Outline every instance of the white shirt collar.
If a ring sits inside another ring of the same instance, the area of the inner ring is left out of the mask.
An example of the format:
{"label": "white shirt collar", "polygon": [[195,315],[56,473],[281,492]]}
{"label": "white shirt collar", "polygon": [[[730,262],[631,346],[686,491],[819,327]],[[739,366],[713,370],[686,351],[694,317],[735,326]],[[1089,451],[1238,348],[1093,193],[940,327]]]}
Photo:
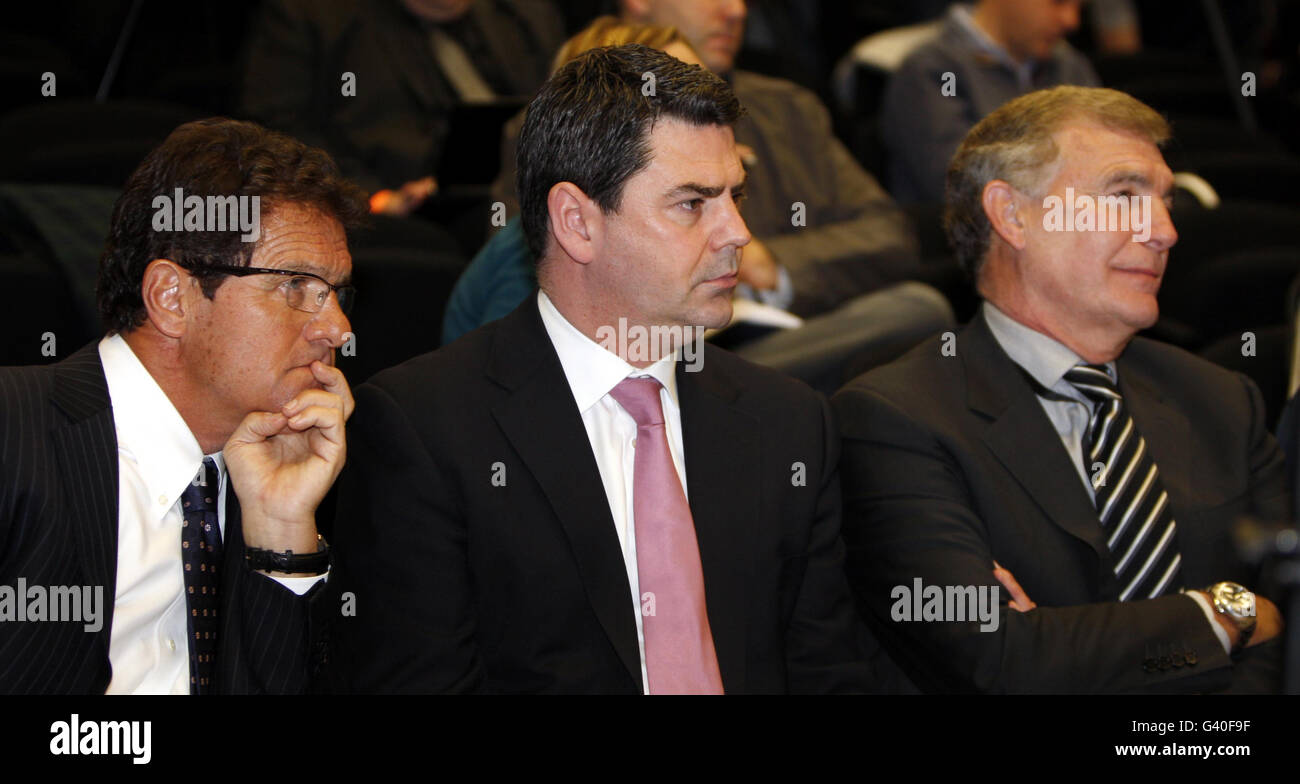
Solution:
{"label": "white shirt collar", "polygon": [[543,324],[557,353],[580,413],[586,412],[627,377],[652,376],[661,382],[672,404],[678,406],[676,379],[676,362],[681,349],[643,369],[635,367],[589,338],[572,325],[556,308],[544,291],[538,290],[538,305]]}
{"label": "white shirt collar", "polygon": [[[174,505],[201,468],[204,455],[198,442],[173,404],[119,333],[101,339],[98,349],[110,394],[119,451],[125,451],[138,466],[151,500],[151,506],[161,517]],[[223,455],[218,452],[212,455],[218,468],[218,484],[225,471]]]}

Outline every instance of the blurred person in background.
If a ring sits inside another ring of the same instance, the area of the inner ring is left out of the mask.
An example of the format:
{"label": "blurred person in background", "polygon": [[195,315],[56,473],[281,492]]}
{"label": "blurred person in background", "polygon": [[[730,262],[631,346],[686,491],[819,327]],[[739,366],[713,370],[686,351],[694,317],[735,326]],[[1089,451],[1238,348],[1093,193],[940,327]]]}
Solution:
{"label": "blurred person in background", "polygon": [[548,75],[548,65],[563,36],[563,19],[548,0],[267,0],[251,29],[242,94],[242,111],[254,119],[331,151],[343,171],[371,193],[371,211],[392,215],[408,215],[438,190],[433,174],[443,155],[451,112],[458,105],[530,96]]}
{"label": "blurred person in background", "polygon": [[906,58],[890,80],[882,105],[881,130],[887,153],[889,189],[902,203],[938,203],[943,200],[944,172],[962,137],[983,117],[1015,97],[1034,90],[1059,85],[1100,86],[1100,81],[1089,61],[1064,39],[1079,26],[1083,0],[980,0],[972,5],[952,4],[935,38],[921,45]]}

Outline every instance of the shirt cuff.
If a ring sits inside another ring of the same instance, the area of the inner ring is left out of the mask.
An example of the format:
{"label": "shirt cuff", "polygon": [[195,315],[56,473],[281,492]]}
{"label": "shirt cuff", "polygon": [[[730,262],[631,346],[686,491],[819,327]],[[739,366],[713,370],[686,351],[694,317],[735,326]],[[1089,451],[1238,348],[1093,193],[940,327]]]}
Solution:
{"label": "shirt cuff", "polygon": [[792,281],[787,269],[782,265],[778,265],[778,281],[775,289],[767,290],[754,290],[755,298],[762,303],[783,310],[788,310],[794,299],[794,293]]}
{"label": "shirt cuff", "polygon": [[778,273],[777,285],[775,289],[765,290],[756,289],[746,283],[738,283],[734,290],[735,296],[787,311],[794,300],[794,293],[792,280],[786,268],[782,265],[777,265]]}
{"label": "shirt cuff", "polygon": [[1187,591],[1183,594],[1193,599],[1202,609],[1215,634],[1221,643],[1226,653],[1231,654],[1231,644],[1228,635],[1216,618],[1217,612],[1206,597],[1198,591]]}
{"label": "shirt cuff", "polygon": [[328,570],[325,574],[303,577],[274,576],[258,572],[262,576],[279,583],[300,596],[306,593],[319,582],[326,579],[328,575]]}

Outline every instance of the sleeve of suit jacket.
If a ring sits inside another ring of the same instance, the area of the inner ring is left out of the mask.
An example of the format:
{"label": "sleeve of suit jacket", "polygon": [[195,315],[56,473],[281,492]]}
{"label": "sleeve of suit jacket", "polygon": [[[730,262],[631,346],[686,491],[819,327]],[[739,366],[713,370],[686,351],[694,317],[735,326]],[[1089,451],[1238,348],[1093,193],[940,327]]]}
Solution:
{"label": "sleeve of suit jacket", "polygon": [[807,563],[786,638],[790,693],[860,692],[880,685],[880,676],[870,671],[881,663],[877,657],[868,659],[855,647],[860,643],[850,633],[858,624],[844,572],[845,548],[840,534],[842,501],[838,468],[839,441],[830,407],[824,399],[819,398],[822,410],[823,467],[814,518],[807,544]]}
{"label": "sleeve of suit jacket", "polygon": [[[756,217],[750,228],[790,274],[795,296],[789,310],[800,315],[813,315],[830,310],[849,299],[914,276],[919,252],[915,234],[906,216],[880,185],[864,170],[832,132],[829,113],[813,93],[790,85],[778,91],[769,80],[749,89],[741,99],[750,103],[761,137],[757,142],[773,141],[771,149],[759,151],[761,167],[763,154],[781,157],[770,176],[757,177],[752,188],[766,187],[780,190],[762,199],[780,199],[778,213]],[[759,99],[779,106],[786,128],[770,128],[773,106],[758,106]],[[806,204],[805,225],[793,225],[795,202]],[[810,175],[816,183],[803,184]],[[780,224],[768,225],[779,218]],[[818,193],[804,192],[816,188]]]}
{"label": "sleeve of suit jacket", "polygon": [[467,530],[457,510],[456,493],[441,480],[446,474],[438,467],[397,402],[382,388],[368,383],[356,389],[356,408],[348,429],[349,462],[341,481],[334,545],[338,588],[353,601],[353,612],[336,619],[332,660],[334,688],[350,692],[464,692],[476,690],[484,680],[476,643],[471,577],[467,560]]}
{"label": "sleeve of suit jacket", "polygon": [[320,664],[320,653],[313,638],[319,628],[313,617],[313,609],[321,610],[319,598],[324,596],[324,584],[316,584],[305,594],[299,595],[283,585],[240,564],[237,585],[240,616],[238,624],[225,623],[218,665],[223,680],[218,689],[224,693],[247,694],[298,694],[306,691]]}
{"label": "sleeve of suit jacket", "polygon": [[[892,620],[894,586],[913,587],[915,578],[927,586],[996,586],[989,533],[974,508],[972,488],[935,428],[867,384],[857,383],[837,395],[834,402],[844,435],[845,527],[850,579],[859,602],[892,652],[925,690],[982,692],[1037,692],[1212,691],[1228,686],[1232,664],[1195,601],[1176,594],[1149,600],[1038,608],[1025,614],[1010,609],[1002,601],[996,631],[981,632],[979,622],[923,622]],[[1252,506],[1263,515],[1285,509],[1285,480],[1280,453],[1265,429],[1258,392],[1247,387],[1242,399],[1230,402],[1232,411],[1251,412],[1235,421],[1249,420],[1250,465]],[[1160,646],[1198,650],[1198,665],[1147,672],[1140,664],[1147,658],[1160,655]]]}
{"label": "sleeve of suit jacket", "polygon": [[[969,95],[943,95],[941,89],[945,82],[944,73],[965,74],[959,64],[952,62],[933,47],[928,47],[905,61],[891,78],[885,94],[881,122],[882,138],[893,160],[890,166],[890,189],[905,203],[936,203],[942,201],[947,167],[963,138],[980,117],[975,116]],[[965,83],[958,81],[958,89],[965,91]]]}

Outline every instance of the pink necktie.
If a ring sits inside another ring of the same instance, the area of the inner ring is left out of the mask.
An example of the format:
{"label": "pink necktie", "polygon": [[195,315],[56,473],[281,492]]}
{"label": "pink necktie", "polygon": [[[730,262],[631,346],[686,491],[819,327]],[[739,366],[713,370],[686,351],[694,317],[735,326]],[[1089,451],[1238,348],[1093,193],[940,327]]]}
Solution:
{"label": "pink necktie", "polygon": [[625,378],[610,394],[638,423],[633,488],[633,505],[639,582],[642,595],[644,644],[650,694],[723,694],[723,688],[707,614],[702,569],[692,515],[669,451],[660,399],[660,383],[655,378]]}

